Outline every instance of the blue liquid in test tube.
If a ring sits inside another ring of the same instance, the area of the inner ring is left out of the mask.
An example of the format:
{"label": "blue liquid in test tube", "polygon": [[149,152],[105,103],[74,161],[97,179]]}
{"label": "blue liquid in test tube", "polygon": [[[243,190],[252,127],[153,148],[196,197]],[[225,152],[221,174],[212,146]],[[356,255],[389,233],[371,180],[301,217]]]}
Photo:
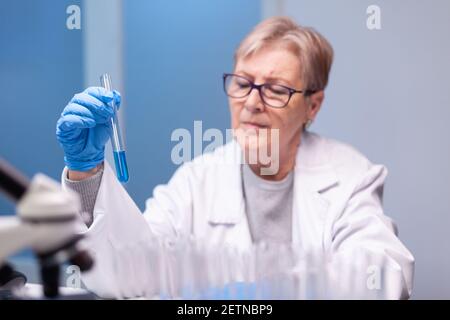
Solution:
{"label": "blue liquid in test tube", "polygon": [[[111,142],[114,156],[116,172],[117,177],[120,182],[125,183],[129,180],[129,176],[126,158],[120,127],[119,122],[117,115],[117,107],[114,100],[111,103],[114,110],[113,115],[111,118]],[[100,79],[101,84],[107,91],[112,91],[111,77],[107,74],[103,74]]]}

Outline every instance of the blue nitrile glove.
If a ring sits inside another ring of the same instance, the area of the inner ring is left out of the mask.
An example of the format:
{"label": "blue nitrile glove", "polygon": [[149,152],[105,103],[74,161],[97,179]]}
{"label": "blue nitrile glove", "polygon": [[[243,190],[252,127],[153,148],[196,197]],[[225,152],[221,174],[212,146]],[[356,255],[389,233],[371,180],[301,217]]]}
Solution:
{"label": "blue nitrile glove", "polygon": [[116,91],[111,92],[101,87],[89,87],[84,91],[75,95],[64,109],[57,123],[56,134],[58,140],[64,151],[65,155],[64,159],[66,165],[70,170],[83,171],[87,171],[95,167],[104,160],[104,153],[105,145],[109,138],[111,129],[110,119],[113,114],[113,109],[111,103],[114,98],[117,107],[119,107],[121,100],[120,93]]}

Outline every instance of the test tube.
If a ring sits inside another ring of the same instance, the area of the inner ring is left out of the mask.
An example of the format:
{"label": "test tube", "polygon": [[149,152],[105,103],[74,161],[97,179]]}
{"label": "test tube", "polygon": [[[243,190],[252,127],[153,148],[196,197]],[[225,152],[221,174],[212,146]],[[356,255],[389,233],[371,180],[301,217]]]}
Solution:
{"label": "test tube", "polygon": [[[123,144],[121,131],[117,114],[117,107],[113,98],[111,104],[113,108],[113,115],[111,118],[111,141],[113,152],[114,158],[117,177],[120,182],[125,183],[129,180],[129,176],[124,146]],[[100,78],[101,85],[108,91],[112,91],[112,87],[111,80],[109,74],[105,73]]]}

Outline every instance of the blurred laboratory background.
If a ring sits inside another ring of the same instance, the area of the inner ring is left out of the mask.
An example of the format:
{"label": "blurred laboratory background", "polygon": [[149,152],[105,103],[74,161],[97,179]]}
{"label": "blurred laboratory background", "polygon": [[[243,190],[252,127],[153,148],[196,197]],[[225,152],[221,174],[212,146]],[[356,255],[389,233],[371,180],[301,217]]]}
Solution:
{"label": "blurred laboratory background", "polygon": [[[416,258],[415,286],[412,299],[450,299],[450,141],[450,81],[450,39],[450,1],[401,0],[246,0],[153,0],[6,0],[0,2],[0,123],[0,155],[30,176],[40,171],[58,180],[64,165],[62,151],[55,138],[55,125],[61,111],[73,95],[88,86],[98,86],[101,73],[110,72],[115,86],[123,95],[121,119],[125,136],[130,177],[126,188],[141,209],[157,184],[167,182],[176,168],[171,159],[171,151],[176,142],[171,141],[171,132],[179,127],[194,131],[194,121],[202,120],[203,129],[218,128],[223,131],[230,126],[227,100],[222,90],[222,73],[232,71],[234,50],[245,35],[262,19],[275,15],[288,15],[301,24],[314,27],[330,40],[335,50],[335,59],[324,105],[311,130],[351,144],[368,156],[373,162],[385,164],[389,172],[384,194],[385,212],[398,223],[400,237]],[[14,206],[0,196],[0,215],[14,215]],[[379,8],[379,25],[375,29],[368,26],[368,21]],[[80,9],[80,26],[72,20]]]}

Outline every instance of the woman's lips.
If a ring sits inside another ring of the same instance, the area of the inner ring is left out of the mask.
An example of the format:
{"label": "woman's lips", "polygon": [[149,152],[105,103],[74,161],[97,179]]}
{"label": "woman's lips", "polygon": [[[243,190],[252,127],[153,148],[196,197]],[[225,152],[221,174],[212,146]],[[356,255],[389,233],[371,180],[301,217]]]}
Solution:
{"label": "woman's lips", "polygon": [[242,127],[244,129],[253,129],[257,130],[261,129],[268,128],[268,126],[252,122],[242,122],[241,128]]}

